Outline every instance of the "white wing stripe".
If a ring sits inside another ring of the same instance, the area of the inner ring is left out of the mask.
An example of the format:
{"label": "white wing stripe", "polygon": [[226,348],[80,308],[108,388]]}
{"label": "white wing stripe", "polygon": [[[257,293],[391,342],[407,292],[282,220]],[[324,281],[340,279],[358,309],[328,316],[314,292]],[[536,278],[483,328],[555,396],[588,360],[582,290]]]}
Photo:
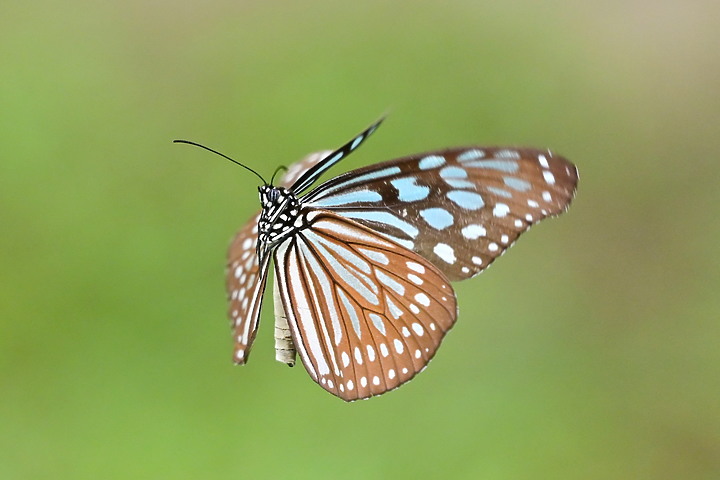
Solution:
{"label": "white wing stripe", "polygon": [[342,339],[342,330],[339,321],[339,316],[332,291],[332,287],[328,278],[323,269],[320,265],[315,256],[303,240],[301,247],[305,261],[309,264],[309,268],[317,275],[329,313],[331,318],[335,345],[338,345]]}
{"label": "white wing stripe", "polygon": [[367,274],[371,273],[370,264],[344,246],[318,235],[311,231],[306,231],[305,236],[311,241],[319,243],[328,248],[348,262],[363,272]]}
{"label": "white wing stripe", "polygon": [[[307,324],[306,336],[302,342],[296,342],[296,347],[309,373],[317,381],[319,377],[304,346],[308,345],[316,358],[324,364],[324,368],[319,364],[322,373],[328,373],[329,369],[322,354],[316,355],[320,347],[312,318],[310,314],[310,309],[304,295],[299,295],[293,308],[286,308],[286,312],[289,323],[296,333],[301,331],[295,313],[298,312],[303,325]],[[294,249],[288,252],[288,248],[291,241],[289,240],[280,245],[276,251],[275,259],[276,263],[276,271],[280,280],[279,285],[284,298],[293,298],[290,292],[286,272],[290,272],[293,282],[299,285],[300,280],[297,258]]]}
{"label": "white wing stripe", "polygon": [[419,230],[413,225],[386,211],[343,211],[342,213],[344,217],[355,219],[364,220],[388,225],[402,231],[413,239],[419,234]]}
{"label": "white wing stripe", "polygon": [[[314,311],[315,315],[310,314],[313,318],[322,316],[323,312],[321,304],[323,300],[316,286],[312,275],[308,271],[307,261],[309,256],[303,255],[299,257],[305,274],[304,276],[307,281],[307,285],[309,294],[312,298],[314,305]],[[322,330],[322,338],[325,344],[325,348],[333,365],[335,374],[339,376],[340,370],[334,353],[335,351],[330,339],[327,323],[321,320],[323,318],[316,318]],[[324,274],[324,272],[318,272],[314,272],[319,276]],[[322,367],[320,370],[321,375],[324,373]],[[329,280],[325,276],[325,283]],[[326,298],[327,301],[331,301],[331,299]]]}
{"label": "white wing stripe", "polygon": [[[361,295],[365,300],[374,305],[379,305],[379,300],[377,296],[370,288],[377,288],[371,279],[357,271],[352,272],[338,261],[321,243],[322,238],[314,233],[307,230],[304,234],[310,241],[314,241],[314,246],[322,257],[326,260],[329,265],[344,281]],[[358,260],[362,261],[356,254]],[[347,249],[346,252],[351,253]],[[348,258],[343,255],[343,258]]]}
{"label": "white wing stripe", "polygon": [[344,291],[339,288],[337,290],[341,302],[350,315],[351,323],[356,334],[359,340],[361,337],[361,333],[358,314],[355,308],[349,301]]}

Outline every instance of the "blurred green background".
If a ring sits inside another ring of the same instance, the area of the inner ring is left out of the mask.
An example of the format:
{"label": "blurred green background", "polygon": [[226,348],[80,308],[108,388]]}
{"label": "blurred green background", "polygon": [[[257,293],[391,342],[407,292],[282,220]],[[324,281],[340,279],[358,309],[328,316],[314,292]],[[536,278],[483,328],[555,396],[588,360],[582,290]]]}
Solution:
{"label": "blurred green background", "polygon": [[[717,479],[720,475],[720,275],[718,204],[720,172],[720,5],[717,1],[503,2],[247,2],[243,1],[173,2],[41,2],[3,2],[0,16],[0,479],[254,478]],[[333,173],[406,154],[452,145],[500,144],[550,147],[577,163],[581,176],[578,198],[567,215],[535,228],[486,274],[456,286],[462,314],[430,368],[400,391],[348,405],[319,389],[301,367],[290,369],[274,361],[269,301],[249,366],[232,367],[223,275],[225,250],[231,236],[257,208],[256,178],[226,161],[170,140],[183,137],[212,146],[266,173],[311,151],[338,146],[388,109],[393,113],[375,136]]]}

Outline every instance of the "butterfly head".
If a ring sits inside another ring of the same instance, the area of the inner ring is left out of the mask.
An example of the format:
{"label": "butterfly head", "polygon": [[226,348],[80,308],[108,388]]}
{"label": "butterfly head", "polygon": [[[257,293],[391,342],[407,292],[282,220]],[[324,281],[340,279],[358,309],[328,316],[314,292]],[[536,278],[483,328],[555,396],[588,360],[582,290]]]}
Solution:
{"label": "butterfly head", "polygon": [[281,240],[295,230],[294,225],[299,213],[300,205],[295,195],[285,188],[269,185],[263,185],[258,188],[262,210],[258,225],[259,233],[259,242],[266,244],[273,244]]}

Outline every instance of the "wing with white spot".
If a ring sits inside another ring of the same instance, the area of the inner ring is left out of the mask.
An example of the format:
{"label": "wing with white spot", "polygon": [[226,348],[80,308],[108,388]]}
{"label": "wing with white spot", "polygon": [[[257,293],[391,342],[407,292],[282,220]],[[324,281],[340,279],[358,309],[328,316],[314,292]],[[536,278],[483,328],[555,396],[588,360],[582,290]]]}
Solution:
{"label": "wing with white spot", "polygon": [[567,209],[575,193],[578,177],[576,167],[563,158],[544,150],[529,149],[468,147],[425,153],[370,166],[346,173],[319,186],[300,200],[303,205],[332,211],[354,220],[379,232],[428,259],[452,280],[462,280],[478,274],[500,255],[527,229],[544,218],[560,214]]}
{"label": "wing with white spot", "polygon": [[233,359],[236,364],[244,364],[247,360],[256,334],[267,275],[269,255],[265,253],[261,263],[256,250],[259,213],[257,214],[237,233],[230,246],[228,255],[227,290],[229,298],[229,314],[233,330],[234,346],[234,352]]}
{"label": "wing with white spot", "polygon": [[428,261],[366,227],[329,212],[305,209],[301,214],[307,226],[282,243],[275,252],[275,270],[282,300],[296,348],[311,377],[327,391],[347,401],[378,395],[397,387],[413,378],[433,357],[445,334],[454,324],[457,314],[455,294],[445,276]]}
{"label": "wing with white spot", "polygon": [[[263,261],[259,259],[257,253],[259,211],[235,235],[228,251],[227,278],[227,291],[229,299],[229,314],[233,331],[234,345],[233,361],[238,364],[246,363],[257,330],[268,268],[269,254],[263,254]],[[310,154],[289,167],[280,180],[280,186],[289,187],[306,171],[314,166],[332,151],[327,150]]]}

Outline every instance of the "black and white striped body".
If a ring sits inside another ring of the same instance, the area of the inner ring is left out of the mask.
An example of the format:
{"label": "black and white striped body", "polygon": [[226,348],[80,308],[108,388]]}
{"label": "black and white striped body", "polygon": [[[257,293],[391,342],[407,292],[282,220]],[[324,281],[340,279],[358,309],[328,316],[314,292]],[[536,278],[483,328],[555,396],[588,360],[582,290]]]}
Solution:
{"label": "black and white striped body", "polygon": [[258,235],[259,242],[258,246],[263,245],[271,247],[293,233],[297,228],[296,222],[299,212],[299,203],[295,195],[285,188],[268,185],[258,187],[262,210],[258,224],[259,236]]}

